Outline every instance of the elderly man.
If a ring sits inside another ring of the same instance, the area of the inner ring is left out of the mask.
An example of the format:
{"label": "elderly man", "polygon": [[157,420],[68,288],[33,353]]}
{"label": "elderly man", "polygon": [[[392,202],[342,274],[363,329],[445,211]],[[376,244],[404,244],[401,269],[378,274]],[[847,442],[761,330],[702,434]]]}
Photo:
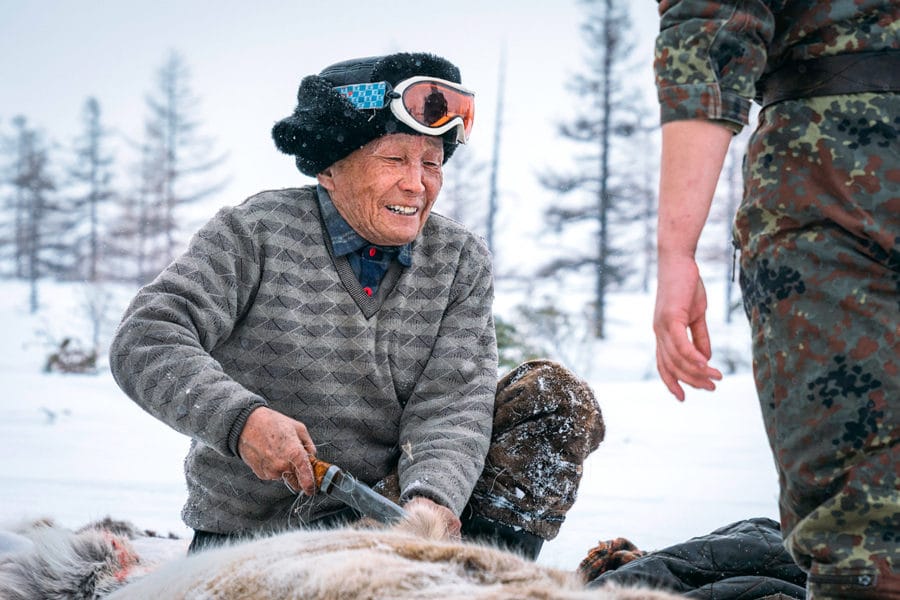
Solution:
{"label": "elderly man", "polygon": [[460,85],[459,71],[451,62],[431,54],[399,54],[341,62],[301,81],[295,113],[275,125],[272,134],[279,149],[294,156],[300,172],[317,178],[318,186],[264,192],[220,212],[193,237],[188,250],[137,295],[125,315],[111,347],[110,365],[120,387],[147,411],[193,440],[184,466],[189,494],[182,517],[195,532],[192,550],[241,536],[296,526],[335,524],[357,516],[315,491],[309,455],[335,463],[399,502],[427,503],[442,514],[449,532],[506,544],[534,558],[544,539],[553,538],[574,498],[584,458],[603,440],[603,422],[590,388],[559,365],[543,360],[524,364],[496,384],[497,352],[492,315],[493,288],[490,257],[482,241],[453,221],[430,213],[442,185],[442,165],[471,131],[474,114],[473,94]]}

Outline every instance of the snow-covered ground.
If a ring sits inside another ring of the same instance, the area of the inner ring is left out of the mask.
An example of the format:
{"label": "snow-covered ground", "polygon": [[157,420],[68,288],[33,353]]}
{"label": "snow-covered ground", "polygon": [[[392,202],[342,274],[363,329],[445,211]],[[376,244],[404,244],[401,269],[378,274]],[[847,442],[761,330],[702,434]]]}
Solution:
{"label": "snow-covered ground", "polygon": [[[750,373],[727,376],[715,393],[689,391],[686,403],[677,403],[659,382],[646,376],[653,366],[653,348],[649,322],[652,300],[645,296],[613,296],[609,313],[618,316],[607,343],[595,349],[591,380],[607,424],[607,438],[587,462],[579,498],[557,538],[545,546],[538,562],[572,570],[598,540],[625,536],[642,549],[662,548],[740,519],[758,516],[777,518],[777,480],[761,422]],[[90,330],[84,319],[87,293],[80,286],[44,284],[40,289],[44,306],[35,316],[27,312],[27,288],[19,283],[0,282],[0,380],[4,391],[0,406],[0,527],[33,517],[51,517],[64,526],[77,527],[104,516],[130,520],[141,528],[187,537],[190,533],[180,521],[180,510],[185,496],[181,463],[189,441],[140,410],[120,392],[105,367],[96,375],[43,374],[42,367],[52,341],[70,335],[89,340]],[[713,341],[729,339],[740,349],[747,336],[743,322],[724,328],[713,313]],[[104,336],[108,335],[130,291],[119,290],[107,311]]]}

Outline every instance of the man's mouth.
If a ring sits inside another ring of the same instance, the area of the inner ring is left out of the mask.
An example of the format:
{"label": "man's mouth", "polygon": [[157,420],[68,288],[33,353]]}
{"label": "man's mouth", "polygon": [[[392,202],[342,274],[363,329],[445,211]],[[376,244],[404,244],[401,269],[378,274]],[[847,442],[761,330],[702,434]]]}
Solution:
{"label": "man's mouth", "polygon": [[396,214],[403,215],[407,216],[416,214],[418,212],[418,208],[409,206],[389,205],[386,208],[390,211]]}

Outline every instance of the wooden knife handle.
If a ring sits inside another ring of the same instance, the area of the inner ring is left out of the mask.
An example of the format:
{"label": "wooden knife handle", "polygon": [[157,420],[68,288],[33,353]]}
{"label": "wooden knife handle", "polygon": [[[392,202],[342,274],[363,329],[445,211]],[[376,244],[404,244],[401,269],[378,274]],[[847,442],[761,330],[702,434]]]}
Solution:
{"label": "wooden knife handle", "polygon": [[313,456],[308,456],[313,470],[316,487],[316,489],[321,488],[322,482],[327,471],[332,465]]}

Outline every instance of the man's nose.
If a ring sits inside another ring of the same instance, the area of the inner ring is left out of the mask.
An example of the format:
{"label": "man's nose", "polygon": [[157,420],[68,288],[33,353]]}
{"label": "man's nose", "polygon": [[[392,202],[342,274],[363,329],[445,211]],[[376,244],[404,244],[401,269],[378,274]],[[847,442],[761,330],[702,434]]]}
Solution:
{"label": "man's nose", "polygon": [[425,170],[423,165],[412,162],[405,166],[400,182],[400,187],[405,191],[420,193],[425,190],[424,180]]}

